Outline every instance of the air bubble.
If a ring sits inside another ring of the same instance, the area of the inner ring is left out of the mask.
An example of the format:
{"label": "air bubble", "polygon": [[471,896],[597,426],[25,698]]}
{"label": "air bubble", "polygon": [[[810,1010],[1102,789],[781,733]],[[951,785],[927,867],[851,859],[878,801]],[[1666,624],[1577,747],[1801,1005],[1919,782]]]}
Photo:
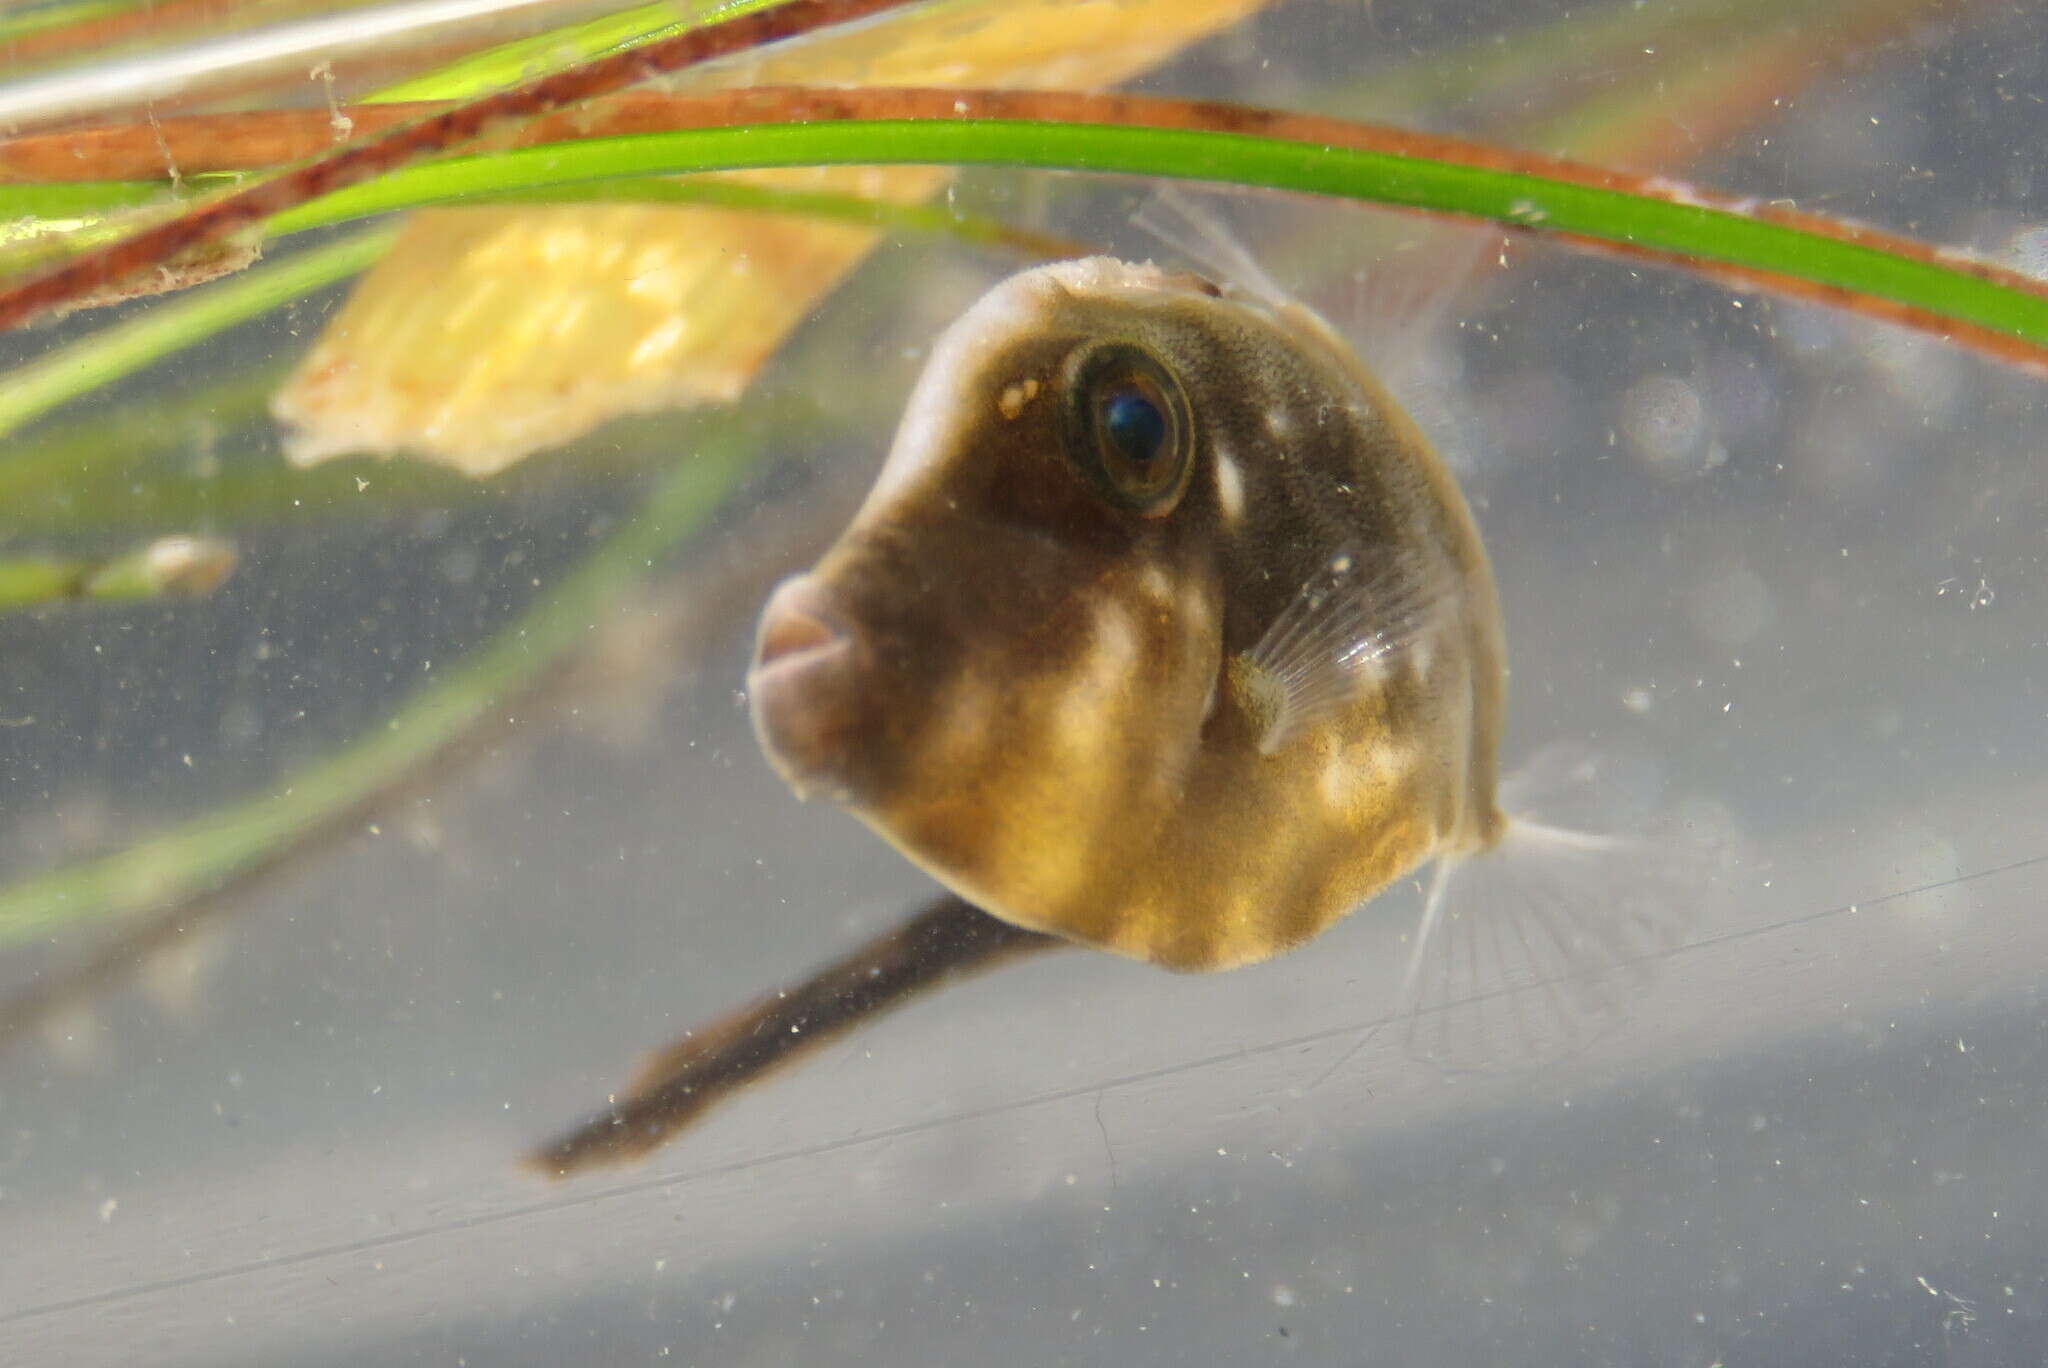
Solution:
{"label": "air bubble", "polygon": [[1725,452],[1714,442],[1706,406],[1698,390],[1688,380],[1661,374],[1638,381],[1622,396],[1617,424],[1639,461],[1654,473],[1666,479],[1685,479],[1702,474],[1725,459]]}

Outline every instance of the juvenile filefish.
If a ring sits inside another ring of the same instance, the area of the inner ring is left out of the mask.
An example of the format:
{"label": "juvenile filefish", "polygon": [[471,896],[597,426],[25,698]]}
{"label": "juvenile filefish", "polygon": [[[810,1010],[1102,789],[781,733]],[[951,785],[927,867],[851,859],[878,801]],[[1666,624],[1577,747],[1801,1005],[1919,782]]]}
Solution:
{"label": "juvenile filefish", "polygon": [[[954,894],[923,915],[928,980],[1024,949],[1072,941],[1183,971],[1242,966],[1303,943],[1413,870],[1437,862],[1407,979],[1449,920],[1468,932],[1488,917],[1490,942],[1545,948],[1558,970],[1632,954],[1636,893],[1661,889],[1636,863],[1641,846],[1513,819],[1501,810],[1499,769],[1506,673],[1501,610],[1486,550],[1455,478],[1387,390],[1319,316],[1292,300],[1180,272],[1099,257],[1046,265],[1004,280],[937,340],[876,484],[846,531],[813,570],[782,583],[765,608],[747,686],[757,733],[776,770],[801,794],[831,798],[868,823]],[[722,1086],[706,1042],[757,1037],[779,998],[745,1010],[652,1068],[641,1094],[677,1077],[693,1108]],[[1455,871],[1518,853],[1529,879],[1490,880],[1488,907],[1463,907]],[[873,1007],[818,1013],[831,996],[806,998],[803,1035],[838,1030]],[[823,975],[860,983],[859,954]]]}
{"label": "juvenile filefish", "polygon": [[1432,856],[1477,854],[1506,830],[1494,793],[1505,681],[1501,619],[1489,562],[1461,493],[1428,442],[1339,339],[1305,307],[1232,295],[1198,277],[1094,257],[1030,270],[996,287],[939,339],[870,498],[816,570],[782,584],[764,611],[749,689],[757,731],[775,767],[799,791],[840,801],[966,900],[1010,922],[1185,971],[1242,965],[1297,945]]}

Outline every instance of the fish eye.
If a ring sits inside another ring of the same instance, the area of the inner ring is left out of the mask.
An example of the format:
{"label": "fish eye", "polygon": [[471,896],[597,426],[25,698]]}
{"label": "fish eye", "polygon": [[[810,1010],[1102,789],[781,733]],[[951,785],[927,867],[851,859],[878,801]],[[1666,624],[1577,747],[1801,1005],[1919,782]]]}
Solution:
{"label": "fish eye", "polygon": [[1159,517],[1171,511],[1185,488],[1191,463],[1192,427],[1185,397],[1173,375],[1143,350],[1122,342],[1083,348],[1069,361],[1066,400],[1070,454],[1111,502],[1144,516]]}

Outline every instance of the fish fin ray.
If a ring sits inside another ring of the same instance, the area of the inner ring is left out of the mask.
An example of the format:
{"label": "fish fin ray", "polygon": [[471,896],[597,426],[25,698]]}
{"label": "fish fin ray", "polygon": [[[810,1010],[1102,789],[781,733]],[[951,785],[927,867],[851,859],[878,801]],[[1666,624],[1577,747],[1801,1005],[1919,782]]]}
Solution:
{"label": "fish fin ray", "polygon": [[1291,302],[1291,296],[1282,289],[1214,208],[1201,203],[1180,187],[1164,186],[1153,192],[1131,216],[1131,223],[1186,259],[1216,283],[1274,304]]}
{"label": "fish fin ray", "polygon": [[[1721,886],[1722,851],[1688,833],[1622,835],[1550,824],[1529,816],[1516,816],[1493,849],[1438,858],[1401,979],[1399,1013],[1408,1050],[1450,1073],[1489,1073],[1530,1067],[1582,1049],[1610,1030],[1642,997],[1670,950],[1680,945]],[[1529,788],[1526,782],[1508,781],[1503,793]]]}
{"label": "fish fin ray", "polygon": [[1272,754],[1318,719],[1349,704],[1370,681],[1372,674],[1411,648],[1428,629],[1446,593],[1405,554],[1389,549],[1375,553],[1347,547],[1334,555],[1308,580],[1243,659],[1254,687],[1270,695],[1258,744],[1262,754]]}
{"label": "fish fin ray", "polygon": [[1389,219],[1370,263],[1356,271],[1342,315],[1360,335],[1361,350],[1374,357],[1376,370],[1418,346],[1422,338],[1440,329],[1462,293],[1480,276],[1485,265],[1503,251],[1503,234],[1488,227],[1431,222],[1426,233],[1406,219]]}

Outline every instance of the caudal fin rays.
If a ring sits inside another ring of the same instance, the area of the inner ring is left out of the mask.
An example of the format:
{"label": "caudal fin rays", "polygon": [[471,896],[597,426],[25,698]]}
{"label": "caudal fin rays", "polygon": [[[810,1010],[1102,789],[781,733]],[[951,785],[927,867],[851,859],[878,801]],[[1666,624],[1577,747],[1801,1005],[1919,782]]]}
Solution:
{"label": "caudal fin rays", "polygon": [[1482,854],[1443,857],[1433,872],[1402,976],[1399,1017],[1409,1049],[1451,1072],[1489,1072],[1531,1065],[1589,1045],[1638,1003],[1669,950],[1680,944],[1715,894],[1721,862],[1712,846],[1682,834],[1658,837],[1598,833],[1513,817],[1499,844]]}

